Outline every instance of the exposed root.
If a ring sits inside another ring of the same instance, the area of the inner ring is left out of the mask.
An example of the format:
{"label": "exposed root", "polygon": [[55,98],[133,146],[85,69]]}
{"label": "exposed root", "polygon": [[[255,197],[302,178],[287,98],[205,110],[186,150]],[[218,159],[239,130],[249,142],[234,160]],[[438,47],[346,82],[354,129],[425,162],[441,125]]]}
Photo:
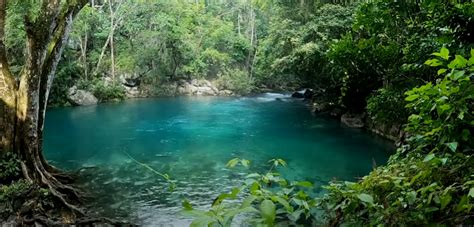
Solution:
{"label": "exposed root", "polygon": [[[128,223],[118,220],[102,217],[98,217],[94,218],[81,218],[72,223],[68,223],[71,225],[77,225],[84,226],[82,225],[103,224],[107,224],[115,226],[133,226],[132,224]],[[21,224],[32,225],[41,224],[39,225],[54,226],[64,226],[64,223],[59,221],[55,221],[46,217],[42,216],[35,216],[31,218],[24,218],[16,221]]]}
{"label": "exposed root", "polygon": [[49,185],[48,186],[50,191],[52,195],[53,195],[63,203],[63,205],[67,207],[72,210],[72,211],[77,213],[81,215],[85,215],[85,212],[80,208],[79,207],[72,204],[65,199],[65,195],[56,190],[51,184]]}

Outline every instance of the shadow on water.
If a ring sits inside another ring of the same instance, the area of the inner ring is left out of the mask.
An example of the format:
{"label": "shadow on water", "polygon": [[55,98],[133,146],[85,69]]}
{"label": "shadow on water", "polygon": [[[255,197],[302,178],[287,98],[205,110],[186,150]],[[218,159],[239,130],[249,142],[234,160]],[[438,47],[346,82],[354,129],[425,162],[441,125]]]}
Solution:
{"label": "shadow on water", "polygon": [[[149,225],[173,223],[179,226],[190,222],[179,214],[182,200],[187,197],[196,207],[207,208],[218,194],[229,191],[232,187],[240,184],[247,173],[265,171],[268,167],[268,160],[276,157],[285,159],[290,166],[280,171],[290,180],[309,180],[320,186],[333,179],[352,180],[368,173],[375,161],[378,165],[385,164],[394,147],[386,141],[378,139],[362,131],[344,128],[335,120],[312,116],[301,101],[289,99],[287,95],[270,93],[252,97],[237,98],[207,97],[167,98],[135,100],[117,104],[72,108],[57,108],[49,110],[47,116],[44,147],[47,158],[60,167],[68,169],[82,169],[81,185],[93,193],[94,200],[89,203],[93,212],[135,221],[140,224]],[[253,161],[250,170],[240,169],[232,172],[224,167],[227,161],[235,157],[245,158]],[[125,155],[124,151],[137,160],[160,172],[169,174],[176,183],[176,190],[168,191],[169,183],[151,171],[139,165]],[[322,193],[318,187],[314,193]]]}

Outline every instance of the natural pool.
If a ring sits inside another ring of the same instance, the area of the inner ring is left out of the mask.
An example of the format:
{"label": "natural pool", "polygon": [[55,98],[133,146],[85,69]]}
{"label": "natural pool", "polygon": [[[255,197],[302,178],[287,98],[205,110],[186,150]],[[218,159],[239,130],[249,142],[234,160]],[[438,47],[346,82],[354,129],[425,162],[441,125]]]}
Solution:
{"label": "natural pool", "polygon": [[[95,198],[90,207],[93,211],[112,216],[125,218],[144,225],[171,224],[177,226],[186,225],[190,220],[180,215],[182,199],[187,198],[197,207],[207,207],[219,193],[229,191],[232,186],[237,186],[246,173],[266,169],[267,161],[275,157],[285,159],[289,166],[281,170],[287,178],[312,181],[319,186],[333,179],[353,180],[368,173],[375,164],[384,164],[394,148],[390,143],[360,130],[343,128],[337,120],[313,116],[304,102],[290,98],[284,94],[268,93],[252,97],[186,97],[132,100],[115,104],[68,108],[55,108],[48,110],[45,131],[44,148],[46,156],[55,166],[73,170],[86,167],[82,172],[82,186],[92,191]],[[173,191],[168,190],[168,183],[151,171],[131,160],[127,154],[158,171],[169,174],[178,187]],[[251,170],[240,169],[233,171],[224,168],[227,161],[235,157],[252,160]]]}

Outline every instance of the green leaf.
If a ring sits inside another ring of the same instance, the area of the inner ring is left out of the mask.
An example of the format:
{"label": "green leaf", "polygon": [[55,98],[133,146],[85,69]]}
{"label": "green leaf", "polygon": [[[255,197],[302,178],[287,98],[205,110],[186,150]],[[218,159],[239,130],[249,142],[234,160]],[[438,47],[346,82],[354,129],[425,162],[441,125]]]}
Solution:
{"label": "green leaf", "polygon": [[277,160],[282,166],[286,167],[287,165],[286,161],[285,161],[282,159],[277,159]]}
{"label": "green leaf", "polygon": [[284,206],[287,211],[292,212],[293,208],[294,207],[291,207],[288,201],[283,198],[282,198],[278,196],[272,196],[271,199],[279,203]]}
{"label": "green leaf", "polygon": [[359,194],[356,196],[362,201],[366,203],[373,204],[373,197],[371,195],[363,193]]}
{"label": "green leaf", "polygon": [[415,100],[420,96],[416,94],[412,94],[414,95],[409,95],[409,96],[405,98],[405,100],[410,102]]}
{"label": "green leaf", "polygon": [[243,200],[243,201],[241,205],[241,208],[245,208],[251,206],[252,204],[256,199],[256,197],[252,195],[251,195],[247,197]]}
{"label": "green leaf", "polygon": [[216,221],[208,217],[202,217],[204,218],[200,218],[193,221],[190,225],[190,227],[206,227],[215,222]]}
{"label": "green leaf", "polygon": [[261,176],[262,175],[255,173],[253,173],[248,175],[247,174],[246,178],[257,178]]}
{"label": "green leaf", "polygon": [[260,210],[262,218],[264,219],[266,224],[273,224],[276,217],[276,207],[274,203],[270,200],[267,199],[263,201],[262,202],[260,205]]}
{"label": "green leaf", "polygon": [[468,196],[474,198],[474,188],[471,188],[469,191]]}
{"label": "green leaf", "polygon": [[435,156],[435,154],[431,153],[432,154],[428,154],[424,159],[423,162],[427,162],[432,160]]}
{"label": "green leaf", "polygon": [[239,158],[235,158],[233,159],[232,159],[229,161],[228,162],[226,165],[226,167],[230,168],[234,168],[239,162],[240,160]]}
{"label": "green leaf", "polygon": [[437,73],[439,75],[440,75],[446,72],[448,70],[446,69],[439,69]]}
{"label": "green leaf", "polygon": [[300,218],[301,214],[305,213],[304,212],[304,210],[302,209],[298,210],[297,210],[292,213],[291,214],[292,219],[295,221],[296,221]]}
{"label": "green leaf", "polygon": [[444,65],[443,64],[440,60],[436,59],[432,59],[425,61],[424,65],[425,64],[433,67]]}
{"label": "green leaf", "polygon": [[242,159],[241,162],[242,165],[247,168],[249,167],[250,161],[245,159]]}
{"label": "green leaf", "polygon": [[432,55],[441,57],[442,58],[446,60],[450,59],[449,58],[449,50],[447,48],[443,47],[442,47],[439,53],[433,53]]}
{"label": "green leaf", "polygon": [[458,80],[465,75],[465,71],[461,70],[455,70],[455,71],[452,75],[453,80],[457,81]]}
{"label": "green leaf", "polygon": [[442,210],[451,202],[452,198],[453,197],[449,194],[445,194],[440,197],[441,210]]}
{"label": "green leaf", "polygon": [[449,50],[447,48],[443,47],[442,46],[440,53],[442,58],[446,60],[450,59],[449,58]]}
{"label": "green leaf", "polygon": [[471,49],[470,53],[471,55],[470,59],[469,57],[468,65],[470,66],[474,65],[474,49]]}
{"label": "green leaf", "polygon": [[454,60],[449,63],[448,66],[451,69],[458,69],[466,67],[466,66],[468,62],[465,58],[460,55],[456,55]]}
{"label": "green leaf", "polygon": [[307,181],[298,181],[293,184],[296,186],[298,186],[310,188],[314,186],[313,185],[311,182]]}
{"label": "green leaf", "polygon": [[458,146],[458,142],[450,142],[452,143],[448,143],[444,144],[449,147],[448,148],[453,152],[456,152]]}
{"label": "green leaf", "polygon": [[189,201],[186,199],[182,202],[182,206],[184,207],[184,210],[191,211],[189,210],[193,210],[193,208]]}

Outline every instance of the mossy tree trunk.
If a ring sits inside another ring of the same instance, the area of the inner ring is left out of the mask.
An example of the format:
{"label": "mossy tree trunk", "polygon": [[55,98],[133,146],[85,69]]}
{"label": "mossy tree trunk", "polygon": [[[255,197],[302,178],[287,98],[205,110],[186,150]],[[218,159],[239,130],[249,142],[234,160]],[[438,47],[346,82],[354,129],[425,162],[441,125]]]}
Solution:
{"label": "mossy tree trunk", "polygon": [[[63,183],[65,176],[47,163],[42,154],[42,143],[45,114],[49,92],[51,88],[56,68],[67,40],[73,20],[77,14],[87,2],[86,0],[47,0],[39,1],[37,15],[31,16],[30,12],[25,15],[24,25],[27,36],[26,45],[26,60],[20,75],[14,76],[9,69],[7,48],[5,46],[5,28],[8,4],[6,0],[0,0],[0,114],[0,152],[15,152],[19,157],[24,178],[33,183],[49,189],[51,193],[60,199],[65,205],[74,210],[81,211],[70,202],[78,195],[73,188]],[[24,7],[32,7],[26,3]],[[73,199],[68,202],[67,197]]]}

